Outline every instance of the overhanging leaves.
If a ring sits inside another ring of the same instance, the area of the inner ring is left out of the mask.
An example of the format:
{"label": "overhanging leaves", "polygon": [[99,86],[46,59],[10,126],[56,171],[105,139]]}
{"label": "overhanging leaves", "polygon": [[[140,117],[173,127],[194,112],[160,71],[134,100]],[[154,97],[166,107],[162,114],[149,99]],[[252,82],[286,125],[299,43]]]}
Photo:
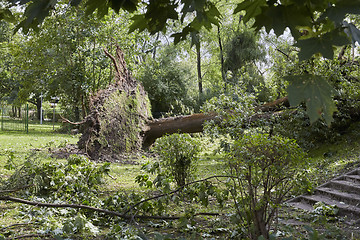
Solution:
{"label": "overhanging leaves", "polygon": [[0,20],[3,19],[8,22],[15,22],[16,19],[15,18],[11,12],[10,10],[6,9],[0,9]]}
{"label": "overhanging leaves", "polygon": [[358,42],[360,45],[360,31],[355,25],[351,23],[347,23],[345,20],[343,23],[344,31],[351,39],[353,47],[355,47],[355,43]]}
{"label": "overhanging leaves", "polygon": [[340,46],[345,45],[350,43],[349,38],[340,29],[336,29],[323,35],[318,37],[309,38],[309,39],[300,40],[294,45],[301,49],[298,55],[300,61],[308,59],[314,54],[319,53],[325,58],[332,59],[334,54],[333,46]]}
{"label": "overhanging leaves", "polygon": [[291,106],[296,106],[304,102],[306,103],[306,110],[312,124],[322,116],[326,122],[329,126],[333,120],[332,114],[337,110],[334,101],[333,103],[332,97],[335,93],[335,91],[331,85],[329,85],[325,78],[321,76],[314,75],[308,74],[303,74],[305,75],[289,76],[283,78],[288,81],[290,84],[287,89],[289,102]]}
{"label": "overhanging leaves", "polygon": [[[297,39],[300,35],[297,27],[302,26],[311,26],[311,17],[306,15],[306,9],[303,7],[299,7],[293,4],[288,6],[275,6],[269,7],[265,14],[271,21],[272,28],[277,36],[279,36],[284,33],[285,30],[288,26],[294,38]],[[271,26],[267,26],[268,30]]]}
{"label": "overhanging leaves", "polygon": [[238,4],[234,11],[234,15],[235,14],[243,10],[247,11],[246,12],[246,14],[243,19],[245,21],[243,22],[248,22],[251,18],[255,17],[258,15],[262,13],[261,7],[266,6],[266,0],[250,0],[246,1],[242,1],[244,2]]}
{"label": "overhanging leaves", "polygon": [[130,26],[130,31],[134,31],[135,29],[139,29],[139,31],[146,29],[152,34],[162,31],[166,31],[167,19],[178,20],[178,13],[176,10],[177,5],[172,3],[167,0],[163,0],[161,1],[151,1],[147,7],[147,11],[142,15],[138,15],[134,18],[135,22]]}
{"label": "overhanging leaves", "polygon": [[336,3],[336,4],[329,7],[320,18],[320,19],[328,17],[329,19],[333,21],[337,24],[339,25],[344,19],[347,14],[360,14],[360,1],[358,0],[341,0]]}
{"label": "overhanging leaves", "polygon": [[25,28],[25,32],[30,28],[36,29],[38,25],[43,22],[44,18],[48,16],[51,9],[53,9],[57,2],[57,0],[45,0],[41,1],[40,0],[36,1],[32,1],[27,7],[24,13],[26,19],[19,23],[15,30],[16,31],[21,28]]}

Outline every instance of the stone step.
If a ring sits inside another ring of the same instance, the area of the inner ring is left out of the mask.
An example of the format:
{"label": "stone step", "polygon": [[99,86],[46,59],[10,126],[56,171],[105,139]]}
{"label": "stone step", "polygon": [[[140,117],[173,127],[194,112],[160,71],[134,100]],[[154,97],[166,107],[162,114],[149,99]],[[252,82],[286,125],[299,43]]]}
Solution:
{"label": "stone step", "polygon": [[292,202],[287,202],[286,205],[299,209],[305,210],[306,211],[310,211],[310,212],[314,210],[312,205],[303,201],[304,202],[300,201],[290,201]]}
{"label": "stone step", "polygon": [[344,175],[338,177],[316,188],[313,195],[302,195],[290,200],[285,203],[290,206],[308,211],[312,211],[314,210],[313,206],[318,202],[322,202],[328,205],[336,205],[339,209],[338,215],[346,217],[346,222],[350,224],[360,224],[360,168],[353,170]]}
{"label": "stone step", "polygon": [[339,180],[332,180],[326,184],[325,184],[320,187],[325,187],[337,189],[344,192],[353,193],[355,194],[360,193],[360,184],[355,183],[351,181]]}
{"label": "stone step", "polygon": [[341,216],[346,216],[350,218],[357,219],[360,217],[360,208],[352,205],[347,204],[343,202],[340,202],[330,198],[323,195],[311,195],[307,196],[302,196],[300,201],[313,205],[318,202],[322,202],[328,205],[336,205],[339,209],[339,213],[337,213]]}
{"label": "stone step", "polygon": [[324,187],[318,187],[320,188],[316,188],[315,192],[319,195],[323,195],[335,200],[340,201],[338,202],[343,202],[347,204],[352,205],[356,207],[360,207],[360,192],[357,194],[340,191],[336,189]]}
{"label": "stone step", "polygon": [[351,181],[355,183],[360,184],[360,175],[345,175],[344,178],[344,180],[349,181]]}

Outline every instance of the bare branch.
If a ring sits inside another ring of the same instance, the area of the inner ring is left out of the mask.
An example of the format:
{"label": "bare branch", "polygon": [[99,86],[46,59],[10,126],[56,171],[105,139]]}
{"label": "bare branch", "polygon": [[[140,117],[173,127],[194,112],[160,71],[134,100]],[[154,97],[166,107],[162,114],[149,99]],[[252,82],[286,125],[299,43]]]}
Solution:
{"label": "bare branch", "polygon": [[85,119],[80,122],[72,122],[61,115],[60,116],[63,121],[64,122],[68,123],[72,125],[81,125],[85,123],[86,121],[86,119]]}
{"label": "bare branch", "polygon": [[10,193],[19,191],[30,187],[34,186],[32,183],[31,185],[27,185],[22,187],[20,187],[16,189],[4,190],[0,190],[0,194],[3,193]]}
{"label": "bare branch", "polygon": [[52,237],[52,235],[50,234],[26,234],[24,235],[17,236],[15,237],[9,238],[9,240],[16,239],[20,239],[25,238],[29,239],[38,238],[44,239],[44,237]]}

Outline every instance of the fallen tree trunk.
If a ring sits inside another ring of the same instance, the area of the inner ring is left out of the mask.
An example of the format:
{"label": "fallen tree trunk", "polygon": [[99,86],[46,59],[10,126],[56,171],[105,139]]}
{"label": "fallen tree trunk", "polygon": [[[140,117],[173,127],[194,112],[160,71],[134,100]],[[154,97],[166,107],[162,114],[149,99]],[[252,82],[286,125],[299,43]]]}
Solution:
{"label": "fallen tree trunk", "polygon": [[143,147],[146,148],[150,146],[154,143],[156,139],[166,134],[179,133],[193,133],[202,132],[204,124],[207,121],[220,119],[217,113],[198,113],[200,114],[195,114],[184,116],[173,117],[154,120],[148,122],[144,129]]}
{"label": "fallen tree trunk", "polygon": [[[204,123],[211,120],[220,121],[220,116],[215,113],[202,113],[185,116],[173,117],[161,119],[152,119],[149,100],[147,94],[142,85],[133,78],[127,68],[124,59],[121,49],[117,46],[115,57],[106,50],[104,50],[106,55],[111,59],[114,65],[115,73],[115,82],[107,89],[99,91],[96,95],[90,98],[90,103],[91,113],[80,123],[82,127],[82,135],[78,143],[79,149],[84,149],[91,158],[98,159],[103,155],[111,155],[120,153],[137,151],[143,148],[147,148],[153,144],[156,139],[166,134],[179,133],[191,133],[202,132]],[[261,111],[269,111],[273,110],[280,104],[288,102],[286,97],[258,107],[254,110]],[[65,122],[72,124],[78,125],[64,118]]]}
{"label": "fallen tree trunk", "polygon": [[[149,147],[154,143],[156,139],[166,134],[179,133],[195,133],[203,131],[204,123],[211,120],[215,120],[217,122],[221,122],[221,117],[217,113],[214,112],[210,113],[202,113],[183,116],[173,117],[160,119],[149,121],[147,123],[143,130],[144,132],[143,147]],[[288,106],[288,97],[283,97],[272,102],[264,104],[255,108],[255,111],[260,111],[264,112],[275,111],[279,109],[279,105],[284,105]],[[265,118],[270,117],[269,115],[257,114],[248,119],[251,123],[261,118]]]}

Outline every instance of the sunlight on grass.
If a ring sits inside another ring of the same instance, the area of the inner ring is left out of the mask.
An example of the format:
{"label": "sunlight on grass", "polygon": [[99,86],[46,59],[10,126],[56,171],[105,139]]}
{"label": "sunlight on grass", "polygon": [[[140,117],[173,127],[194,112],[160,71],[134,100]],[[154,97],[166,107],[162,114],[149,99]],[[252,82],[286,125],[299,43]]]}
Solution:
{"label": "sunlight on grass", "polygon": [[3,173],[6,177],[10,172],[3,168],[4,167],[9,157],[9,153],[12,152],[17,162],[21,162],[25,159],[27,154],[29,154],[31,150],[37,150],[52,147],[52,148],[61,146],[65,146],[67,144],[75,144],[78,140],[78,136],[63,134],[55,133],[51,131],[43,130],[51,126],[47,125],[40,126],[36,125],[36,130],[28,133],[15,131],[0,131],[0,177]]}

